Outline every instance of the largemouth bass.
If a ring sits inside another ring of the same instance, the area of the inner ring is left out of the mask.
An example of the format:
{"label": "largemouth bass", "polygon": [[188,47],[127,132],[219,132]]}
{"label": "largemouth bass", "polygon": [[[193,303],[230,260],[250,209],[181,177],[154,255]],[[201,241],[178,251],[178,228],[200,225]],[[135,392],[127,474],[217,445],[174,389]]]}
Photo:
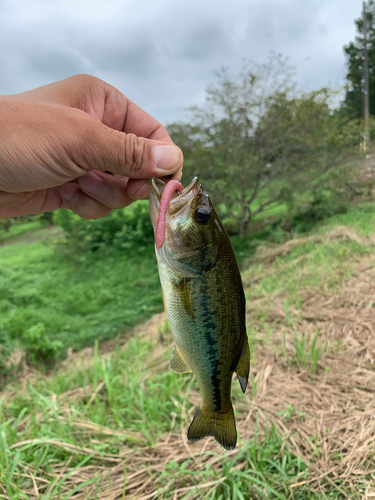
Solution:
{"label": "largemouth bass", "polygon": [[[250,365],[250,355],[245,323],[245,300],[240,273],[229,238],[211,203],[210,199],[196,177],[189,186],[174,195],[164,211],[165,235],[156,247],[156,253],[165,306],[176,344],[170,363],[170,369],[177,373],[194,372],[203,398],[187,432],[188,441],[196,441],[211,435],[227,450],[235,449],[237,439],[237,432],[231,398],[232,374],[236,372],[242,391],[246,390]],[[150,194],[150,216],[156,235],[161,198],[166,184],[162,179],[154,178],[149,180]]]}

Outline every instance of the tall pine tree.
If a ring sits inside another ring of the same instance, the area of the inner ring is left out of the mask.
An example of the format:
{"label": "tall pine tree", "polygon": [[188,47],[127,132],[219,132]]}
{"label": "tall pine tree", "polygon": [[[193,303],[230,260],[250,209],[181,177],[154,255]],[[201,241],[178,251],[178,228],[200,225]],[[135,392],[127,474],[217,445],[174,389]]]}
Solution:
{"label": "tall pine tree", "polygon": [[[346,55],[348,67],[346,93],[343,106],[349,118],[359,118],[363,116],[364,97],[363,93],[363,39],[364,27],[363,18],[359,17],[355,22],[358,34],[354,42],[350,42],[347,46],[344,46],[344,51]],[[367,43],[369,66],[369,80],[370,114],[375,115],[375,5],[374,0],[370,0],[366,6],[367,28]]]}

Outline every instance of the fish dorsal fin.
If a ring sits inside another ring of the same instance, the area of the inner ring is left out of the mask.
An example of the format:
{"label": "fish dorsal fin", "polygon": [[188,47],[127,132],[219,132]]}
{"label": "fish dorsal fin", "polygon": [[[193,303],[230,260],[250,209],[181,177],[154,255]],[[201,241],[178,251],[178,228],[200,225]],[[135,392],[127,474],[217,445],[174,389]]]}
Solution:
{"label": "fish dorsal fin", "polygon": [[245,393],[249,376],[250,366],[250,353],[248,341],[247,337],[245,337],[243,346],[241,356],[236,369],[237,376],[243,393]]}
{"label": "fish dorsal fin", "polygon": [[181,352],[177,346],[175,346],[173,351],[171,360],[169,365],[169,369],[175,373],[183,373],[192,372],[192,371],[187,364]]}

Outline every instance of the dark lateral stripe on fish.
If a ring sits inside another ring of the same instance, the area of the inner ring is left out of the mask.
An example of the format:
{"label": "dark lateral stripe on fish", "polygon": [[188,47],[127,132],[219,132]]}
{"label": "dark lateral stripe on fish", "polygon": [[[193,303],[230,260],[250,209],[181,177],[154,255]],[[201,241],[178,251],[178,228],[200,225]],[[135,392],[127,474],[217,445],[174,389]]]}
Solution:
{"label": "dark lateral stripe on fish", "polygon": [[218,347],[217,328],[215,323],[212,318],[212,308],[208,297],[203,295],[202,297],[201,304],[203,320],[202,324],[204,328],[203,334],[207,345],[210,346],[210,352],[208,358],[210,363],[211,383],[213,387],[213,401],[216,411],[220,412],[222,408],[221,385],[219,364]]}
{"label": "dark lateral stripe on fish", "polygon": [[216,362],[216,367],[212,378],[214,397],[214,408],[216,412],[220,412],[222,409],[221,387],[220,386],[221,379],[220,377],[221,371],[219,361]]}

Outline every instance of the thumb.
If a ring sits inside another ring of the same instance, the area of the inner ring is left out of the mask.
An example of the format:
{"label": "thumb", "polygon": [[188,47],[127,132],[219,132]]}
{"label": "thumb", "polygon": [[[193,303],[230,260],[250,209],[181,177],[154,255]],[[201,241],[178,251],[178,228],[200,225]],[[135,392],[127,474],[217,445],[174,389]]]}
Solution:
{"label": "thumb", "polygon": [[96,169],[104,171],[108,170],[112,172],[126,177],[138,179],[146,179],[152,177],[160,177],[174,173],[182,168],[183,160],[183,155],[181,150],[171,142],[160,142],[115,130],[94,119],[90,119],[90,127],[87,127],[87,135],[81,143],[77,153],[82,157],[73,160],[86,169]]}

